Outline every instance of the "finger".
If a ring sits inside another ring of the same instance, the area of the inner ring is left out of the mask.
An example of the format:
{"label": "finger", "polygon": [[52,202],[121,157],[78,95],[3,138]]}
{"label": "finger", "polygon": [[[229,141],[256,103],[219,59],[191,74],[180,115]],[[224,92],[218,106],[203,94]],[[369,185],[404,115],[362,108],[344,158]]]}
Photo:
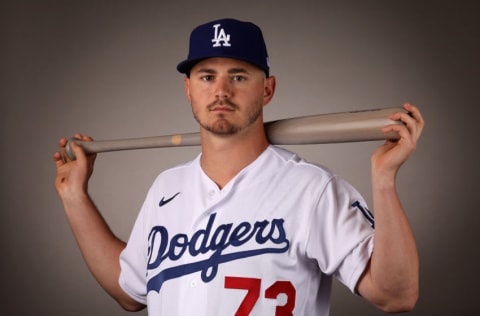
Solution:
{"label": "finger", "polygon": [[[403,127],[402,130],[407,131],[413,136],[415,136],[418,134],[417,131],[417,125],[415,119],[412,117],[407,113],[402,112],[393,113],[390,117],[391,120],[404,122],[403,123],[405,124],[395,124],[393,125],[398,125],[399,127]],[[405,135],[400,135],[403,136]]]}
{"label": "finger", "polygon": [[406,103],[405,102],[404,107],[411,115],[413,117],[418,121],[423,123],[423,118],[418,107],[415,106],[410,103]]}
{"label": "finger", "polygon": [[418,139],[422,132],[425,125],[425,122],[423,117],[419,109],[415,106],[409,103],[404,103],[404,108],[408,111],[409,111],[412,117],[415,121],[416,126],[416,138]]}
{"label": "finger", "polygon": [[67,143],[67,139],[65,138],[60,138],[59,142],[59,146],[61,147],[65,147]]}
{"label": "finger", "polygon": [[395,132],[399,134],[400,138],[399,140],[406,137],[408,138],[411,137],[410,132],[407,126],[408,125],[400,124],[390,124],[392,125],[388,125],[383,128],[382,127],[382,132],[386,133],[390,133]]}
{"label": "finger", "polygon": [[412,116],[411,112],[407,110],[407,112],[403,111],[399,111],[391,114],[389,118],[392,120],[397,121],[401,121],[406,124],[415,122],[415,118]]}
{"label": "finger", "polygon": [[74,139],[75,138],[82,141],[93,141],[93,138],[87,135],[86,135],[79,133],[75,133],[74,135]]}
{"label": "finger", "polygon": [[65,138],[60,138],[59,143],[60,150],[59,153],[63,162],[65,162],[69,161],[68,155],[67,155],[66,151],[66,147],[68,140]]}
{"label": "finger", "polygon": [[406,125],[398,124],[393,124],[385,127],[381,130],[385,133],[389,133],[396,132],[400,137],[397,142],[397,143],[407,147],[411,150],[414,150],[416,146],[416,142],[411,132],[407,126]]}
{"label": "finger", "polygon": [[93,141],[93,138],[87,135],[84,135],[82,139],[82,140],[89,141]]}
{"label": "finger", "polygon": [[408,103],[404,103],[404,107],[409,113],[402,112],[398,112],[391,115],[389,119],[395,120],[399,120],[403,122],[407,127],[409,131],[416,141],[418,139],[421,133],[422,125],[422,119],[420,114],[417,108],[412,105]]}
{"label": "finger", "polygon": [[64,164],[65,162],[63,158],[61,153],[57,151],[57,152],[54,153],[53,157],[55,164],[56,168],[58,168]]}

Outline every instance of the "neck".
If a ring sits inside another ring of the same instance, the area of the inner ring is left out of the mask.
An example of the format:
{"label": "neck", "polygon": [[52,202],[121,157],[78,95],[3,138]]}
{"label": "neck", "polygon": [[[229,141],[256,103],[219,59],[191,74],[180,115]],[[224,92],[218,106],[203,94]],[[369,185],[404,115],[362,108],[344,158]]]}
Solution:
{"label": "neck", "polygon": [[265,133],[263,123],[259,119],[259,123],[246,130],[234,135],[228,136],[222,136],[214,135],[207,131],[201,130],[202,146],[202,152],[201,165],[204,172],[221,188],[222,188],[244,168],[255,160],[269,145]]}

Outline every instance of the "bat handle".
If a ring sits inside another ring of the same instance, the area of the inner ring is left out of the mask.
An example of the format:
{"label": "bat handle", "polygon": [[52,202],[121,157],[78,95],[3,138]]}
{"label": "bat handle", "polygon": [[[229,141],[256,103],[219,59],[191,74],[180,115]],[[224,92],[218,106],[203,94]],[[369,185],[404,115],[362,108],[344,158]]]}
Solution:
{"label": "bat handle", "polygon": [[75,160],[76,157],[71,147],[71,143],[75,143],[81,146],[86,154],[124,150],[170,147],[181,146],[195,146],[200,145],[200,133],[187,133],[183,134],[180,134],[148,137],[116,140],[92,141],[84,141],[74,138],[70,138],[66,145],[66,154],[71,160]]}

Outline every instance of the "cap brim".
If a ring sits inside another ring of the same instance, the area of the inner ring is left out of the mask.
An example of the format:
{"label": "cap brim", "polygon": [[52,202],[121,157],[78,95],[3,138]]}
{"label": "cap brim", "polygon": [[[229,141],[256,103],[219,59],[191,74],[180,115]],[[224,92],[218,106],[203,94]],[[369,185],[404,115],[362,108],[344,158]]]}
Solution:
{"label": "cap brim", "polygon": [[209,58],[207,57],[205,58],[200,58],[189,60],[185,60],[178,64],[177,67],[178,72],[185,74],[189,74],[194,65],[204,59]]}
{"label": "cap brim", "polygon": [[188,59],[183,61],[177,65],[177,71],[181,73],[189,75],[190,72],[193,67],[199,62],[205,59],[212,58],[220,57],[223,58],[229,58],[241,60],[249,63],[257,67],[266,73],[267,77],[269,76],[269,69],[266,69],[251,60],[244,58],[236,56],[228,56],[224,55],[214,56],[209,55],[209,56],[192,59]]}

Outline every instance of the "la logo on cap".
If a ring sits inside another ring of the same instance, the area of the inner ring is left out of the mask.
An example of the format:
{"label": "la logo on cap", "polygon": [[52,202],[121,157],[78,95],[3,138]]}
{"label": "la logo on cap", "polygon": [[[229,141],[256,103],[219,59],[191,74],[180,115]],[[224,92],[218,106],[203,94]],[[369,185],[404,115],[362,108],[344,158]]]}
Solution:
{"label": "la logo on cap", "polygon": [[[222,27],[219,32],[218,28],[222,25],[220,24],[215,24],[214,26],[213,24],[214,32],[214,37],[212,40],[213,44],[214,43],[212,47],[218,47],[223,46],[230,47],[231,45],[229,41],[230,41],[230,34],[226,34],[224,29]],[[220,42],[224,42],[221,45]]]}

